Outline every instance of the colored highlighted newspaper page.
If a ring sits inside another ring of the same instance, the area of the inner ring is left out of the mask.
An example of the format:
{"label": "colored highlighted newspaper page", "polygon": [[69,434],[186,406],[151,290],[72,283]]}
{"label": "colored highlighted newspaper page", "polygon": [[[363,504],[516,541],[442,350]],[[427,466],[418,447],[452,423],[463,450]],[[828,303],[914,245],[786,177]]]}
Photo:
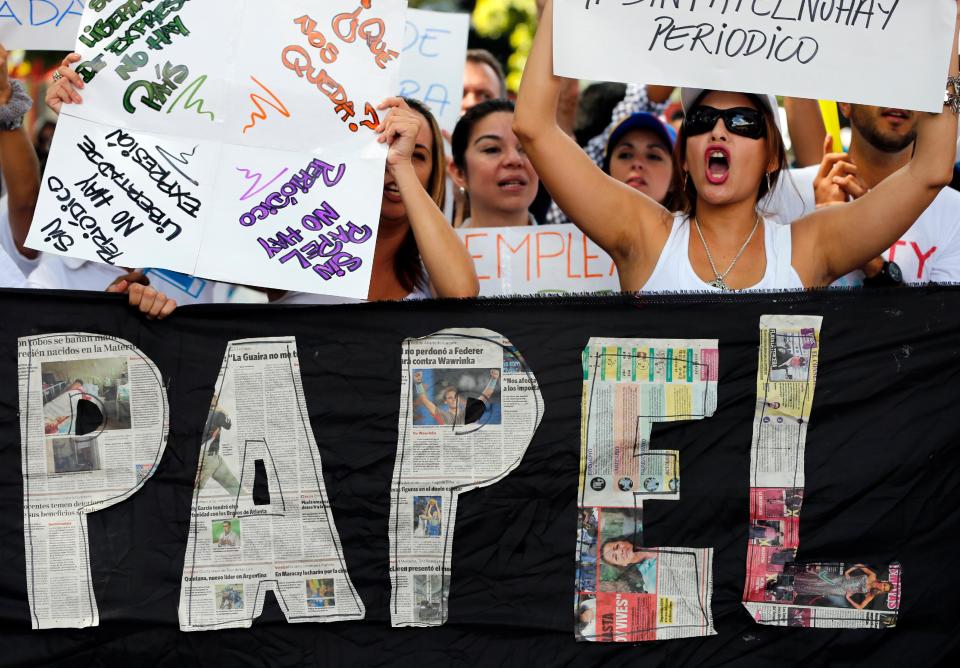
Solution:
{"label": "colored highlighted newspaper page", "polygon": [[717,399],[718,349],[716,340],[592,339],[583,352],[583,389],[581,433],[581,450],[576,561],[575,636],[580,641],[648,641],[714,635],[711,609],[713,548],[649,547],[643,541],[643,503],[647,500],[675,501],[679,499],[679,452],[651,449],[650,435],[654,422],[704,419],[714,414]]}
{"label": "colored highlighted newspaper page", "polygon": [[750,521],[748,533],[747,572],[743,604],[759,624],[816,628],[888,628],[896,625],[899,607],[901,568],[897,562],[881,567],[859,563],[797,562],[800,512],[804,498],[804,467],[805,445],[820,357],[821,316],[766,316],[761,317],[756,406],[751,452],[750,491]]}

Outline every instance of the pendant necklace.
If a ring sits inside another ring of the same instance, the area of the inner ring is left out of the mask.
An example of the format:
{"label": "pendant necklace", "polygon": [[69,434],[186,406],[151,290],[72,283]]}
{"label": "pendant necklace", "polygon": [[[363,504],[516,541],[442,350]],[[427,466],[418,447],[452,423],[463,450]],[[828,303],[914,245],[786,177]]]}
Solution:
{"label": "pendant necklace", "polygon": [[713,287],[722,290],[733,290],[726,284],[725,279],[734,268],[736,264],[745,251],[757,231],[761,218],[758,212],[754,226],[747,238],[726,270],[721,274],[717,268],[696,216],[694,218],[695,226],[707,256],[711,268],[715,275],[715,279],[707,284]]}

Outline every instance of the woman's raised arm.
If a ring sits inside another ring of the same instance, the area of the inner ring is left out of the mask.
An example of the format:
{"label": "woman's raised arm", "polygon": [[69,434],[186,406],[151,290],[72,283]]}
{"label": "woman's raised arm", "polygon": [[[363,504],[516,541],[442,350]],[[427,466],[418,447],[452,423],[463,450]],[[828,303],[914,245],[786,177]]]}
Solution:
{"label": "woman's raised arm", "polygon": [[514,130],[542,180],[561,209],[594,241],[617,262],[649,263],[652,271],[668,233],[671,219],[670,213],[657,202],[608,176],[590,160],[577,144],[559,128],[556,122],[557,103],[563,79],[553,74],[553,57],[552,0],[546,0],[531,51],[525,67],[514,118]]}

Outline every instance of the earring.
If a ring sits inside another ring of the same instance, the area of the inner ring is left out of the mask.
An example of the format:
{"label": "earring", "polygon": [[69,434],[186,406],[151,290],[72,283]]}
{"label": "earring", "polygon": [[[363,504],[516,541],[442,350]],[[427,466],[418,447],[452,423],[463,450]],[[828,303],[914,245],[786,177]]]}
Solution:
{"label": "earring", "polygon": [[465,187],[461,186],[459,188],[459,193],[461,197],[462,198],[466,198],[467,194]]}
{"label": "earring", "polygon": [[766,172],[766,180],[768,193],[772,191],[771,180],[771,176],[770,172]]}
{"label": "earring", "polygon": [[683,190],[686,191],[687,189],[687,185],[689,177],[689,172],[684,171],[684,175],[683,186]]}

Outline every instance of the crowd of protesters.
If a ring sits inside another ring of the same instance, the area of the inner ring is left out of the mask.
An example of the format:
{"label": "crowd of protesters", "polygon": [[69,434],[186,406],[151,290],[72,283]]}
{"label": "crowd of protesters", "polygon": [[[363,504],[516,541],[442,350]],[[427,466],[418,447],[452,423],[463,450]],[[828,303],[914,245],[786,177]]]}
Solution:
{"label": "crowd of protesters", "polygon": [[[586,86],[553,75],[551,0],[542,1],[538,28],[516,101],[509,100],[501,66],[488,51],[470,50],[465,64],[461,119],[448,137],[425,105],[414,99],[389,98],[379,108],[388,112],[376,131],[388,147],[369,300],[394,300],[477,296],[479,284],[473,262],[455,229],[574,223],[616,263],[621,289],[629,292],[757,290],[960,282],[960,193],[950,187],[958,158],[957,116],[948,105],[941,114],[842,103],[839,110],[849,123],[848,148],[834,152],[816,101],[786,98],[783,110],[769,94],[598,82]],[[8,77],[5,51],[0,47],[0,156],[4,194],[0,200],[0,287],[111,291],[127,294],[130,304],[151,318],[164,318],[180,305],[228,300],[231,288],[198,278],[201,289],[177,290],[177,283],[150,280],[164,274],[148,267],[120,267],[36,252],[26,245],[55,126],[44,122],[32,142],[21,122],[33,103],[21,83]],[[82,104],[83,81],[73,69],[80,56],[68,55],[47,90],[45,103],[58,114],[64,105]],[[333,297],[262,289],[262,300],[282,304],[343,302]],[[955,57],[949,76],[958,75]]]}

